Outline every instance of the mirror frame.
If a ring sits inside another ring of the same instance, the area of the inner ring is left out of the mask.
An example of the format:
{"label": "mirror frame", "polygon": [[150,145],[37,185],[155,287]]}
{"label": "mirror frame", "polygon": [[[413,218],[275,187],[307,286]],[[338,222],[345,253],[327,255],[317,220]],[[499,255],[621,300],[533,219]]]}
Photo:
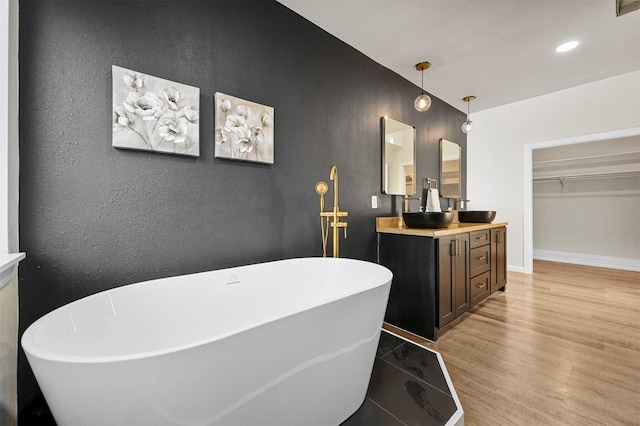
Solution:
{"label": "mirror frame", "polygon": [[[462,199],[462,149],[461,145],[443,138],[440,141],[440,196],[445,198]],[[457,188],[453,189],[456,184],[445,184],[451,178],[447,176],[444,169],[445,155],[444,151],[445,149],[445,143],[456,145],[458,150],[457,168],[458,176]]]}
{"label": "mirror frame", "polygon": [[[382,145],[381,184],[382,193],[390,195],[399,195],[403,196],[416,194],[416,188],[417,184],[416,177],[416,130],[415,126],[389,116],[383,116],[381,119],[381,139]],[[413,185],[413,192],[409,193],[401,193],[387,192],[386,184],[388,180],[387,175],[386,162],[387,164],[386,136],[386,132],[388,127],[387,120],[391,120],[409,127],[412,129],[412,136],[413,140],[412,153],[413,171],[412,175]]]}

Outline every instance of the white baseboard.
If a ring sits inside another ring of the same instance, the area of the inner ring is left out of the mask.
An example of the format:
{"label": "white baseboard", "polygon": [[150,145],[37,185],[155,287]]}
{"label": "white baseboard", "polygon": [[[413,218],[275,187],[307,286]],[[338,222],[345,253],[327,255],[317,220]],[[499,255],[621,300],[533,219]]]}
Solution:
{"label": "white baseboard", "polygon": [[523,273],[527,273],[524,267],[511,265],[507,265],[507,271]]}
{"label": "white baseboard", "polygon": [[584,265],[640,272],[640,259],[625,258],[566,252],[555,251],[534,249],[533,254],[534,259],[558,262]]}

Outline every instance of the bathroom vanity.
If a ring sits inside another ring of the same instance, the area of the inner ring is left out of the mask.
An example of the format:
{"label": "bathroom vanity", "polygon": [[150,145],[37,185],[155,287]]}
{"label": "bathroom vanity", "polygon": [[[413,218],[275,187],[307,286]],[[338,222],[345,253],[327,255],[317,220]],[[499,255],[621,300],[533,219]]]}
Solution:
{"label": "bathroom vanity", "polygon": [[384,217],[375,219],[378,242],[378,262],[391,270],[394,275],[385,318],[386,322],[415,334],[436,341],[440,329],[496,291],[506,289],[506,223],[458,223],[442,229],[429,229],[407,228],[401,217]]}

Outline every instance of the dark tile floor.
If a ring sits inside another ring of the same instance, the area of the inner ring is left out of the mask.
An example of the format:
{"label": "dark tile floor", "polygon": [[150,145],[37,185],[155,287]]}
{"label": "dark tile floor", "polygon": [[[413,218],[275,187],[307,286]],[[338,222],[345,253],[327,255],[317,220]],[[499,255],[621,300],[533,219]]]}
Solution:
{"label": "dark tile floor", "polygon": [[435,353],[402,339],[382,330],[381,336],[366,399],[360,409],[344,422],[341,426],[441,425],[445,425],[457,408]]}
{"label": "dark tile floor", "polygon": [[[341,426],[445,425],[457,409],[435,353],[411,343],[382,330],[380,341],[365,402],[350,418],[343,422]],[[44,399],[40,397],[20,414],[19,425],[56,426]]]}

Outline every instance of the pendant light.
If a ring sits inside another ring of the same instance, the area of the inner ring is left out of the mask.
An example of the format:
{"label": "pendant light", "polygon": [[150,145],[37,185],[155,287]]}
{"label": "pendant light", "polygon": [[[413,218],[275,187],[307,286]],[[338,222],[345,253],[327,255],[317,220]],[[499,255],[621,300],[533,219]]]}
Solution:
{"label": "pendant light", "polygon": [[415,65],[415,69],[422,72],[422,77],[421,94],[415,99],[414,104],[415,109],[420,112],[423,112],[429,109],[431,105],[431,99],[424,91],[424,70],[428,69],[431,64],[425,61],[426,62],[421,62]]}
{"label": "pendant light", "polygon": [[473,131],[474,129],[474,124],[473,122],[469,120],[469,102],[477,98],[474,96],[467,96],[462,99],[462,100],[467,103],[467,120],[462,124],[461,128],[464,133],[467,134]]}

